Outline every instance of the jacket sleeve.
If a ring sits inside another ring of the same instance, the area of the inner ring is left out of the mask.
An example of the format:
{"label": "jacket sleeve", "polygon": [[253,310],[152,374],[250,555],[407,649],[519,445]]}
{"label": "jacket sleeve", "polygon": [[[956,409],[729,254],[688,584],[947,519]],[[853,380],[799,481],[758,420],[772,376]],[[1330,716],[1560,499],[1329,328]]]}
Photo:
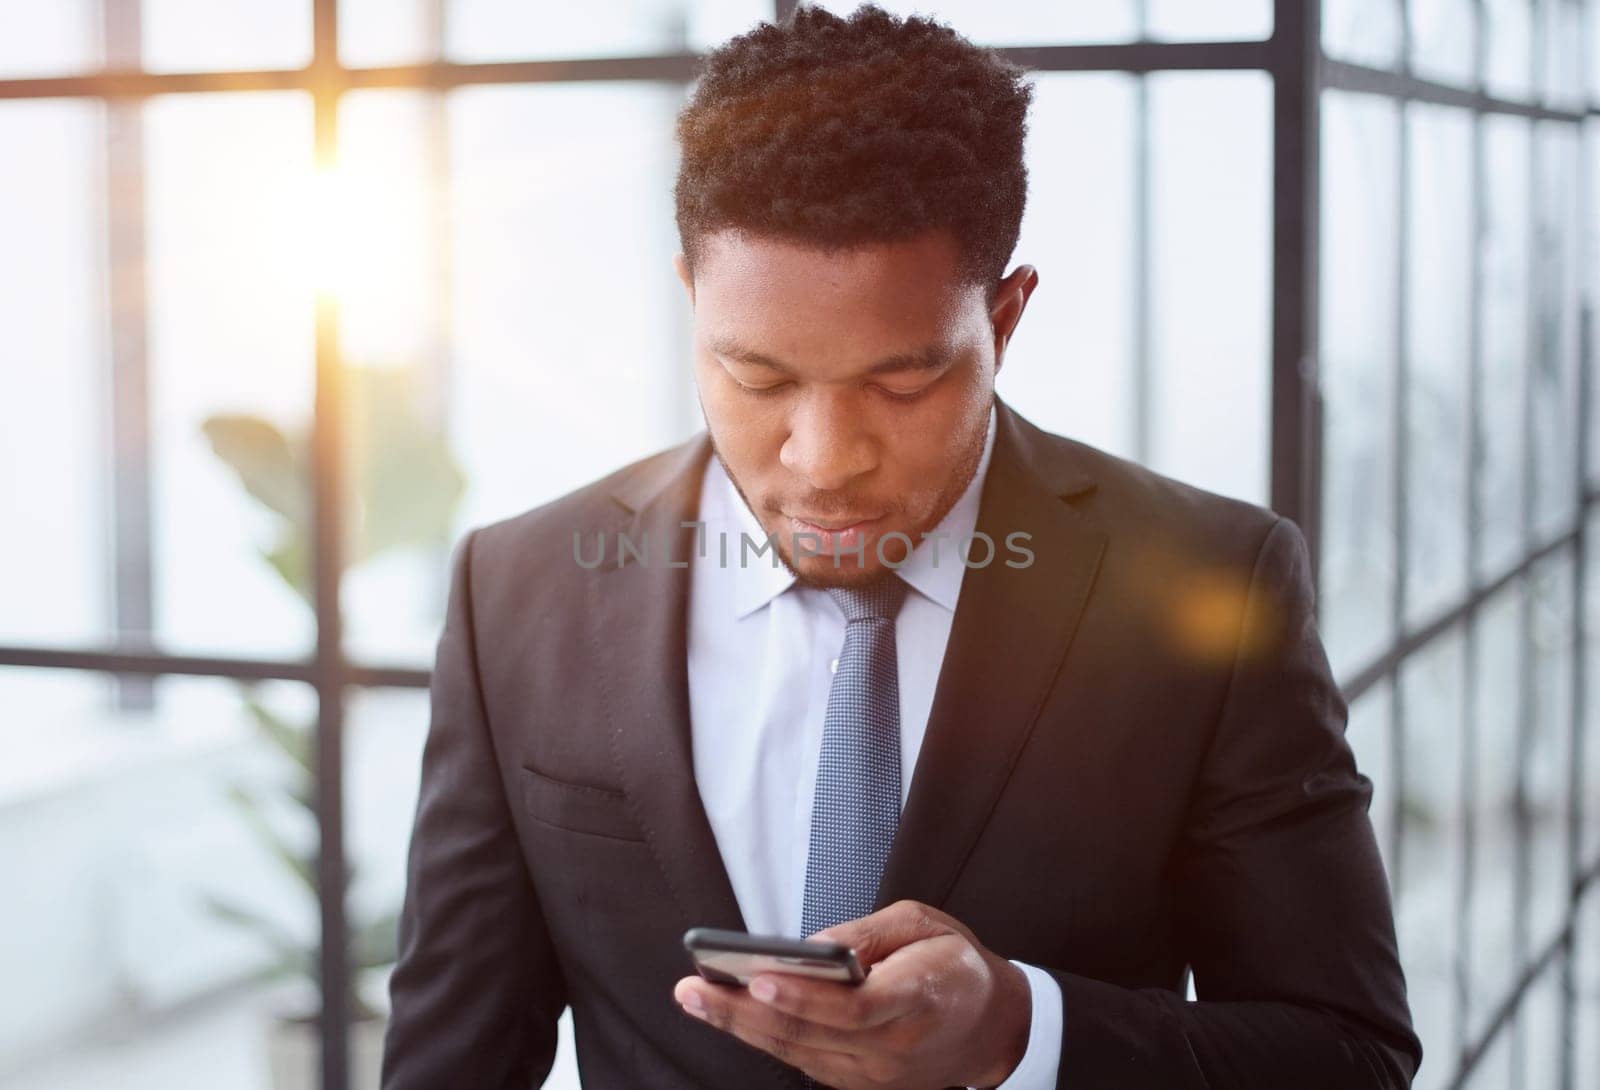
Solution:
{"label": "jacket sleeve", "polygon": [[399,956],[390,984],[392,1014],[385,1038],[382,1081],[383,1090],[416,1090],[525,1088],[542,1084],[555,1060],[558,1020],[566,1005],[566,988],[519,845],[490,734],[478,676],[471,587],[472,530],[457,547],[452,564],[447,611],[431,681],[431,719],[422,762],[419,799],[409,851],[407,885],[399,926]]}
{"label": "jacket sleeve", "polygon": [[1073,973],[1050,970],[1062,988],[1063,1041],[1057,1086],[1063,1090],[1143,1090],[1277,1088],[1347,1090],[1409,1087],[1421,1059],[1421,1044],[1412,1029],[1385,874],[1368,816],[1372,783],[1358,772],[1344,734],[1347,711],[1313,624],[1314,591],[1305,541],[1294,523],[1280,518],[1265,535],[1250,581],[1232,675],[1191,799],[1187,828],[1173,861],[1180,936],[1194,974],[1197,1002],[1163,989],[1127,989]]}

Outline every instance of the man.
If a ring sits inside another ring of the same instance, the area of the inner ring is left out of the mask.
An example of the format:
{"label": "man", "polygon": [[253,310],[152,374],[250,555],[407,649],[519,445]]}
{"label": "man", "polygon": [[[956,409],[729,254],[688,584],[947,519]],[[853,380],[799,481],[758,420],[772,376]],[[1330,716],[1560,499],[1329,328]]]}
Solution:
{"label": "man", "polygon": [[[456,551],[413,843],[383,1082],[391,1090],[536,1086],[552,1065],[558,1016],[571,1005],[585,1086],[616,1087],[1392,1088],[1410,1085],[1422,1052],[1410,1025],[1386,885],[1366,811],[1371,791],[1343,737],[1346,710],[1315,632],[1306,548],[1294,524],[1039,430],[994,396],[994,377],[1039,277],[1027,264],[1006,273],[1027,192],[1021,152],[1031,90],[1017,69],[937,24],[866,7],[847,20],[804,7],[784,26],[764,25],[715,51],[679,123],[678,270],[694,312],[694,371],[707,429],[684,443],[520,516],[469,533]],[[695,976],[680,939],[694,925],[844,941],[871,970],[860,986],[765,972],[743,989]]]}

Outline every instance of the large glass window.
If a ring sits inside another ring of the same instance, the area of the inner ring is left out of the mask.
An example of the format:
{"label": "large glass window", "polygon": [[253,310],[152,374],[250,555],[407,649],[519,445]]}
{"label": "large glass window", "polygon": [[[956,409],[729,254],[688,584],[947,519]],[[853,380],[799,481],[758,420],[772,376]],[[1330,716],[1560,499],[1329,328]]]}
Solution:
{"label": "large glass window", "polygon": [[268,1061],[269,1033],[275,1013],[315,1014],[319,1003],[310,955],[316,949],[317,899],[307,871],[316,852],[317,824],[300,759],[317,702],[311,687],[291,682],[256,684],[217,678],[160,677],[148,710],[117,711],[107,679],[99,674],[0,668],[0,701],[7,710],[0,733],[8,758],[0,772],[0,865],[7,869],[6,926],[14,937],[0,948],[0,1086],[11,1088],[113,1086],[255,1086]]}
{"label": "large glass window", "polygon": [[1399,211],[1396,160],[1399,131],[1399,112],[1387,101],[1328,92],[1323,100],[1321,271],[1322,389],[1325,402],[1321,626],[1331,662],[1344,671],[1372,657],[1393,638],[1392,600],[1395,584],[1395,433],[1391,424],[1395,406],[1397,267],[1393,258]]}
{"label": "large glass window", "polygon": [[1471,452],[1470,361],[1473,228],[1468,180],[1472,171],[1471,119],[1460,112],[1420,104],[1408,114],[1406,136],[1410,167],[1407,200],[1405,292],[1410,305],[1405,324],[1409,380],[1404,427],[1406,503],[1401,513],[1408,575],[1403,621],[1407,626],[1425,623],[1460,598],[1468,586],[1468,486]]}
{"label": "large glass window", "polygon": [[[1582,162],[1597,103],[1581,86],[1596,5],[1559,0],[1323,0],[1320,274],[1322,432],[1321,621],[1335,668],[1352,703],[1351,739],[1375,786],[1373,822],[1384,836],[1411,1002],[1426,1053],[1417,1086],[1566,1086],[1562,1072],[1588,1061],[1572,1053],[1572,1029],[1593,1005],[1575,955],[1592,925],[1580,907],[1600,865],[1590,827],[1600,796],[1594,753],[1592,534],[1594,389],[1596,174]],[[1384,703],[1382,752],[1369,725]]]}
{"label": "large glass window", "polygon": [[[287,656],[306,654],[315,639],[305,595],[309,578],[307,543],[273,516],[307,491],[314,349],[313,286],[306,267],[315,247],[311,101],[297,91],[260,94],[170,95],[149,100],[143,109],[145,314],[155,638],[170,650]],[[287,445],[274,456],[255,448],[255,439],[236,423],[245,414],[274,427]]]}
{"label": "large glass window", "polygon": [[[273,1064],[314,1079],[327,1044],[329,1090],[370,1087],[451,546],[470,528],[534,507],[702,425],[688,365],[689,305],[673,273],[673,120],[693,81],[695,55],[794,6],[791,0],[618,0],[570,6],[489,0],[0,0],[0,512],[0,736],[0,866],[13,881],[6,928],[32,940],[0,949],[0,1087],[260,1088]],[[1037,91],[1026,149],[1031,194],[1015,258],[1041,279],[998,382],[1000,394],[1042,426],[1298,520],[1313,550],[1321,634],[1350,702],[1349,739],[1374,788],[1371,816],[1394,887],[1399,934],[1430,1087],[1553,1085],[1570,1049],[1576,1087],[1594,1083],[1600,1052],[1582,1031],[1600,1012],[1600,702],[1596,698],[1600,444],[1591,437],[1600,400],[1600,3],[1571,0],[1128,0],[1094,3],[890,2],[890,11],[929,13],[1028,66]],[[576,1087],[570,1020],[564,1020],[553,1087]],[[339,513],[317,518],[339,467]],[[280,1035],[286,1011],[317,1018]]]}
{"label": "large glass window", "polygon": [[[21,515],[33,532],[0,535],[0,642],[37,644],[96,640],[107,631],[111,572],[103,554],[109,467],[96,455],[106,423],[107,386],[102,368],[107,326],[101,222],[104,204],[98,165],[105,138],[103,105],[94,101],[52,100],[0,102],[0,146],[28,148],[28,156],[7,156],[7,169],[0,171],[0,237],[10,240],[9,254],[34,254],[34,260],[0,259],[0,327],[6,330],[6,345],[0,357],[0,447],[8,471],[0,475],[0,510]],[[49,474],[22,471],[28,465],[50,467]]]}

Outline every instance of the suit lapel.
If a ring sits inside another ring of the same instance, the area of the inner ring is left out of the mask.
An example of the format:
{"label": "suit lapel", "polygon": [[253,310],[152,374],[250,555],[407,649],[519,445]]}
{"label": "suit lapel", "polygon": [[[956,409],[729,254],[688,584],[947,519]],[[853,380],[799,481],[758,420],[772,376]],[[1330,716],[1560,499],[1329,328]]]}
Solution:
{"label": "suit lapel", "polygon": [[[930,716],[893,847],[887,860],[875,908],[906,898],[941,906],[992,812],[1062,664],[1095,579],[1107,538],[1062,500],[1095,487],[1064,452],[1065,448],[997,401],[996,444],[984,485],[977,527],[996,543],[993,563],[966,570]],[[1027,568],[1008,568],[1007,534],[1024,530],[1035,559]]]}
{"label": "suit lapel", "polygon": [[[876,901],[878,908],[904,897],[941,905],[989,818],[1059,671],[1093,585],[1107,538],[1062,500],[1095,487],[1057,440],[1042,433],[997,399],[996,445],[984,487],[977,527],[996,543],[994,562],[966,572],[921,751]],[[697,925],[747,929],[694,778],[687,684],[688,569],[666,565],[692,556],[694,532],[678,524],[697,518],[701,475],[712,448],[703,431],[619,489],[616,525],[649,559],[617,564],[616,540],[608,534],[604,564],[589,573],[595,647],[608,715],[607,740],[628,798],[658,864],[687,918]],[[1027,568],[1008,568],[1007,534],[1023,530],[1035,558]]]}
{"label": "suit lapel", "polygon": [[[688,925],[747,930],[694,777],[687,678],[688,563],[696,546],[696,531],[680,524],[697,519],[700,485],[712,445],[703,431],[619,491],[620,512],[631,512],[618,526],[648,559],[642,563],[626,550],[619,566],[615,539],[608,542],[607,561],[589,574],[595,656],[601,668],[603,699],[608,712],[607,741],[629,803]],[[801,1086],[800,1071],[731,1037],[715,1032],[710,1047],[720,1050],[728,1085]],[[688,972],[688,960],[680,954],[673,958],[679,972]]]}
{"label": "suit lapel", "polygon": [[685,916],[693,925],[747,929],[694,779],[687,681],[687,617],[689,570],[667,562],[684,563],[694,554],[695,532],[679,525],[697,518],[700,481],[711,447],[703,431],[619,490],[619,530],[648,558],[642,563],[625,550],[620,568],[616,538],[608,533],[604,563],[589,573],[596,659],[605,680],[602,697],[608,712],[607,742],[636,819]]}

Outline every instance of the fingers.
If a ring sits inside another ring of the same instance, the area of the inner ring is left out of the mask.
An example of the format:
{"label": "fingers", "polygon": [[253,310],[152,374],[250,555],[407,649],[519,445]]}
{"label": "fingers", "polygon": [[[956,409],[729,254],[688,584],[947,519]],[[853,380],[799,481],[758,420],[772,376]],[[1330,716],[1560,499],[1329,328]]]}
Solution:
{"label": "fingers", "polygon": [[[839,1077],[876,1069],[912,1029],[912,1016],[924,1013],[929,1003],[927,982],[938,975],[937,959],[951,955],[946,946],[963,943],[963,929],[943,913],[919,902],[903,900],[862,918],[837,925],[811,936],[850,945],[864,965],[876,967],[860,985],[805,978],[794,974],[765,973],[753,978],[750,989],[714,984],[692,975],[678,980],[673,995],[685,1012],[829,1084]],[[944,942],[922,942],[942,937]]]}
{"label": "fingers", "polygon": [[[916,1011],[923,999],[919,974],[893,971],[886,965],[858,985],[809,979],[791,974],[769,973],[759,975],[751,981],[750,995],[756,1002],[779,1012],[834,1029],[858,1032],[882,1026]],[[763,992],[763,986],[770,986],[770,996]]]}
{"label": "fingers", "polygon": [[[846,1030],[811,1022],[792,1013],[774,1008],[753,998],[743,988],[707,988],[695,978],[683,978],[674,989],[674,995],[685,1012],[766,1052],[785,1062],[808,1071],[821,1069],[838,1070],[856,1060],[855,1049],[863,1046],[860,1038]],[[700,1010],[696,1010],[691,998],[700,999]]]}
{"label": "fingers", "polygon": [[929,937],[958,932],[951,919],[932,907],[913,900],[901,900],[863,917],[835,925],[809,937],[843,943],[855,949],[858,958],[864,966],[874,965],[905,945]]}

